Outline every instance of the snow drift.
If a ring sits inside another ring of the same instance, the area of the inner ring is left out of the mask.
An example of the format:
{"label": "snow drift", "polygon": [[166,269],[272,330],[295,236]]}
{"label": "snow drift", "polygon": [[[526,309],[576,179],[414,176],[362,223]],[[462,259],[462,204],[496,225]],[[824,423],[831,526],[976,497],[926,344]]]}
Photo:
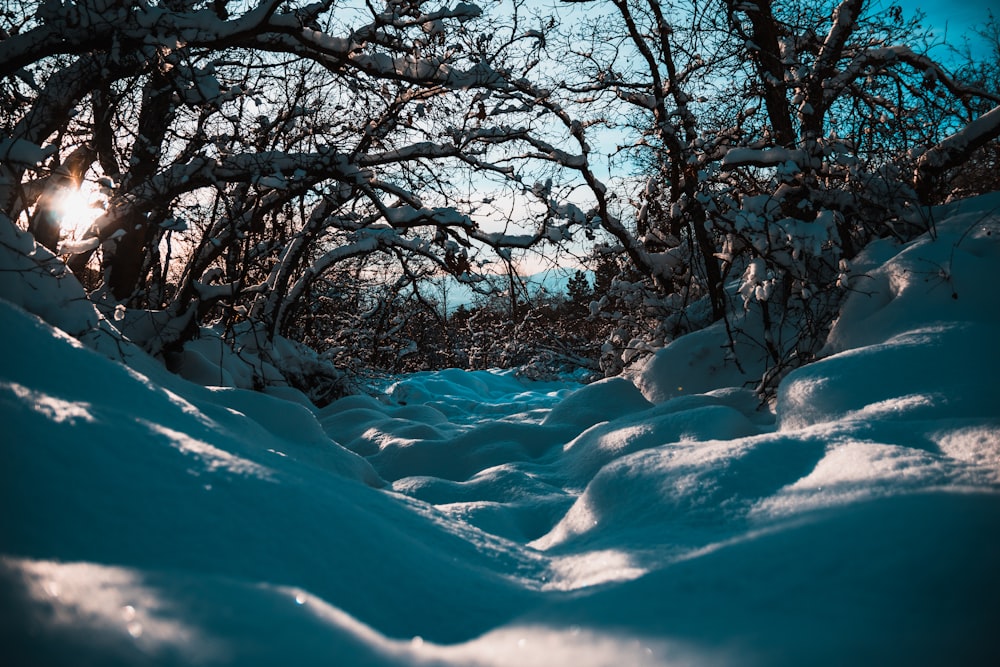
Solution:
{"label": "snow drift", "polygon": [[771,411],[720,364],[712,331],[691,334],[662,351],[632,377],[588,385],[526,383],[507,373],[445,371],[406,376],[379,398],[353,396],[319,410],[273,396],[190,384],[132,351],[129,368],[94,351],[39,318],[52,315],[22,293],[0,305],[3,358],[0,375],[3,434],[0,489],[0,625],[6,665],[58,664],[639,665],[995,664],[1000,656],[993,634],[1000,619],[1000,493],[1000,361],[995,342],[1000,306],[993,278],[1000,263],[1000,197],[992,195],[938,211],[937,233],[901,247],[882,241],[867,250],[822,360],[794,371],[782,383]]}

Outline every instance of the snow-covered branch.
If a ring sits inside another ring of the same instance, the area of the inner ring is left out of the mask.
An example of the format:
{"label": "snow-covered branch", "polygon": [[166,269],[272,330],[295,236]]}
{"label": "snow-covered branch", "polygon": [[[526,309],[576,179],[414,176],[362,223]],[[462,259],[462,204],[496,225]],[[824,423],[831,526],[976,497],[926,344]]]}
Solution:
{"label": "snow-covered branch", "polygon": [[915,176],[915,187],[918,193],[925,197],[935,178],[943,172],[968,160],[972,153],[989,142],[1000,138],[1000,106],[997,106],[963,128],[922,153],[917,161]]}

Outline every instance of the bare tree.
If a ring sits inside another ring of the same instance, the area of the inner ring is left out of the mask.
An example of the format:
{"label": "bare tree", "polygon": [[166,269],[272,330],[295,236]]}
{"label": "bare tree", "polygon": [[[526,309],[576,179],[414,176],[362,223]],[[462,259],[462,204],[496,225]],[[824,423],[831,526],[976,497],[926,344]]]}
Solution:
{"label": "bare tree", "polygon": [[[382,6],[326,1],[305,5],[269,0],[239,6],[190,0],[166,0],[160,4],[46,1],[33,4],[0,35],[0,78],[6,113],[0,141],[0,203],[5,216],[31,230],[40,242],[63,255],[77,276],[87,276],[93,299],[108,312],[123,305],[146,323],[128,333],[154,353],[177,346],[208,322],[252,322],[269,339],[285,331],[314,283],[343,263],[378,253],[397,263],[402,276],[415,261],[472,281],[477,252],[529,246],[547,237],[547,223],[520,234],[487,232],[471,217],[473,204],[459,185],[478,174],[519,185],[514,167],[500,153],[503,144],[523,141],[523,134],[484,115],[481,91],[510,87],[498,72],[504,49],[488,51],[472,25],[481,19],[481,9],[468,3],[426,10],[423,3],[389,0]],[[83,238],[61,246],[53,200],[64,188],[78,186],[84,178],[103,183],[108,195],[104,213]]]}
{"label": "bare tree", "polygon": [[[636,300],[661,320],[654,337],[671,336],[718,320],[731,325],[730,312],[753,309],[761,327],[755,332],[745,326],[730,335],[752,338],[766,356],[770,368],[761,390],[768,392],[785,371],[814,357],[849,279],[850,261],[871,238],[884,235],[906,236],[922,229],[911,225],[913,207],[926,202],[927,185],[999,135],[996,93],[952,73],[928,56],[929,36],[918,19],[907,19],[900,8],[875,6],[863,0],[732,1],[597,0],[582,3],[589,11],[573,25],[547,35],[547,48],[563,67],[541,65],[531,83],[510,82],[564,129],[562,138],[535,147],[581,180],[595,205],[585,216],[609,233],[634,270],[644,277],[648,296]],[[620,132],[617,149],[649,176],[624,187],[603,182],[596,175],[602,163],[591,147],[609,127]]]}
{"label": "bare tree", "polygon": [[[492,251],[513,277],[513,249],[596,238],[627,259],[622,274],[601,299],[617,313],[611,369],[685,331],[720,321],[728,327],[739,309],[757,313],[762,324],[729,332],[755,341],[770,361],[765,390],[788,368],[812,358],[849,280],[850,260],[872,237],[919,232],[908,210],[938,194],[960,164],[1000,136],[999,95],[971,78],[952,74],[926,54],[927,34],[897,7],[873,8],[864,0],[695,0],[584,0],[553,17],[523,1],[495,0],[488,15],[467,2],[431,9],[421,1],[388,0],[380,5],[323,0],[309,5],[277,0],[239,4],[185,0],[130,4],[95,0],[39,0],[4,16],[0,41],[0,211],[63,257],[100,307],[154,354],[177,348],[207,324],[248,329],[266,340],[305,329],[313,299],[342,267],[389,266],[402,287],[436,271],[474,282],[482,251]],[[83,181],[100,184],[106,198],[103,214],[82,238],[60,239],[58,197]],[[516,215],[520,228],[481,227],[483,208],[496,188],[533,206]],[[511,288],[510,313],[521,308]]]}

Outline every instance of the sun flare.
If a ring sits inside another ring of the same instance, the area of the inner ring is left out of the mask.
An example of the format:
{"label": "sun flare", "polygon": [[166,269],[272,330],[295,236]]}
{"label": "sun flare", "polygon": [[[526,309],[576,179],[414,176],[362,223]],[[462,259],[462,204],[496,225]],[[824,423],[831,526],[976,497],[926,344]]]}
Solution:
{"label": "sun flare", "polygon": [[104,213],[101,203],[100,192],[85,181],[80,188],[65,188],[54,197],[54,209],[58,217],[60,226],[65,235],[76,238],[80,236],[93,225],[96,220]]}

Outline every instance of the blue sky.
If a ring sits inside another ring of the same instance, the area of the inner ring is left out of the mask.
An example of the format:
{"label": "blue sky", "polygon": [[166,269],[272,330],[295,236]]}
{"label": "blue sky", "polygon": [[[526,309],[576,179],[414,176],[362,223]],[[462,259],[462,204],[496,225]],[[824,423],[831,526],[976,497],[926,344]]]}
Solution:
{"label": "blue sky", "polygon": [[904,10],[907,15],[911,15],[919,9],[926,14],[926,24],[937,32],[945,34],[951,44],[960,44],[964,35],[971,35],[978,26],[986,22],[990,9],[995,15],[1000,16],[1000,0],[895,0]]}
{"label": "blue sky", "polygon": [[996,0],[897,0],[898,4],[908,11],[919,9],[927,14],[928,22],[936,27],[948,22],[952,29],[966,29],[971,26],[985,21],[990,10],[996,14],[1000,13],[1000,2]]}

